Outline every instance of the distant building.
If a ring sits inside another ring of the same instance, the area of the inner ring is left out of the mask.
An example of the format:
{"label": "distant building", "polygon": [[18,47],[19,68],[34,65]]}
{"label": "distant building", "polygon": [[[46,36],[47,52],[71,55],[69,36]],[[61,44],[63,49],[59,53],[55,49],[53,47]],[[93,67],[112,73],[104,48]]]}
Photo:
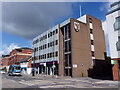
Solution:
{"label": "distant building", "polygon": [[42,74],[53,75],[66,76],[81,77],[88,76],[88,70],[93,68],[94,64],[95,66],[94,60],[96,59],[105,60],[104,53],[106,53],[105,41],[104,32],[102,28],[102,26],[101,21],[89,15],[85,15],[77,19],[70,18],[62,23],[59,24],[55,26],[49,30],[41,34],[33,39],[33,50],[34,48],[33,57],[34,61],[32,62],[32,66],[36,68],[36,74]]}
{"label": "distant building", "polygon": [[120,1],[119,1],[117,2],[116,2],[112,4],[111,3],[110,9],[106,16],[107,23],[108,35],[109,41],[110,51],[112,62],[111,62],[113,65],[113,79],[116,80],[120,80]]}
{"label": "distant building", "polygon": [[8,66],[9,61],[9,57],[11,56],[8,55],[2,55],[1,60],[2,69],[6,69],[7,72],[8,70],[8,68],[9,64]]}
{"label": "distant building", "polygon": [[7,64],[12,65],[17,64],[17,61],[22,60],[20,59],[25,58],[29,56],[32,56],[32,49],[30,48],[25,47],[21,48],[18,48],[11,51],[9,55],[10,55],[9,59],[9,63]]}
{"label": "distant building", "polygon": [[23,58],[17,62],[21,67],[22,71],[22,74],[31,74],[32,69],[31,64],[32,60],[32,56],[28,56],[25,58]]}

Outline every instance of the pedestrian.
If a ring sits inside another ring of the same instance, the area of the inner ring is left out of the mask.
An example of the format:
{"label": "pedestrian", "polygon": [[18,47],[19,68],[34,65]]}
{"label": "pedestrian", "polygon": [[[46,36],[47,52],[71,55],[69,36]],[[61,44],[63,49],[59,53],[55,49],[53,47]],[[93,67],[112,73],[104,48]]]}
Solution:
{"label": "pedestrian", "polygon": [[35,71],[33,67],[32,72],[32,76],[35,76]]}

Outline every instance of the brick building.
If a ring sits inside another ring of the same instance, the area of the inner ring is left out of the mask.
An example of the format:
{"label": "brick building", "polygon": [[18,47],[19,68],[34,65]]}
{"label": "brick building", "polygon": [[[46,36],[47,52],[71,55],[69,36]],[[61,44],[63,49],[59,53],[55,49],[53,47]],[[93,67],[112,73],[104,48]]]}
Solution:
{"label": "brick building", "polygon": [[16,62],[22,59],[22,58],[26,58],[27,56],[31,56],[32,54],[32,49],[30,48],[24,47],[22,48],[18,48],[11,51],[9,55],[10,55],[8,65],[13,65],[18,63]]}
{"label": "brick building", "polygon": [[10,55],[2,55],[1,61],[2,69],[5,68],[6,68],[7,71],[8,69],[8,65],[9,67],[8,62],[9,64],[9,59]]}
{"label": "brick building", "polygon": [[18,48],[13,50],[8,54],[10,55],[2,55],[1,59],[0,57],[1,61],[0,59],[1,63],[1,69],[6,68],[7,71],[10,64],[11,65],[18,64],[17,61],[18,61],[29,56],[32,56],[32,49],[30,48],[24,47],[22,48]]}
{"label": "brick building", "polygon": [[31,74],[32,68],[31,64],[32,60],[32,56],[28,56],[25,58],[23,58],[20,60],[16,62],[21,66],[22,72],[24,74]]}
{"label": "brick building", "polygon": [[105,43],[104,32],[102,29],[102,26],[101,21],[92,16],[88,15],[85,15],[77,19],[70,18],[67,20],[55,26],[49,30],[41,34],[33,39],[33,44],[34,52],[33,54],[34,60],[32,63],[33,67],[34,65],[36,69],[36,74],[40,74],[43,73],[49,75],[69,76],[77,77],[88,76],[88,70],[93,68],[95,59],[105,60],[104,54],[106,51]]}

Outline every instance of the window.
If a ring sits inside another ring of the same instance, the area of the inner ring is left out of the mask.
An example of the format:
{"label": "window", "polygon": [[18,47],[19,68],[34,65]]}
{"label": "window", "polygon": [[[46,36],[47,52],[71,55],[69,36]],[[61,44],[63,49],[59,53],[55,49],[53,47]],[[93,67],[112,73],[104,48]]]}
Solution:
{"label": "window", "polygon": [[117,31],[115,30],[120,30],[120,16],[115,18],[117,19],[116,20],[114,24],[114,30]]}
{"label": "window", "polygon": [[52,36],[52,32],[50,32],[50,36]]}
{"label": "window", "polygon": [[47,48],[47,44],[45,44],[45,48]]}
{"label": "window", "polygon": [[58,33],[58,29],[56,29],[56,35]]}
{"label": "window", "polygon": [[92,18],[89,18],[89,22],[92,23]]}
{"label": "window", "polygon": [[55,43],[55,45],[58,45],[58,40],[56,40]]}
{"label": "window", "polygon": [[49,58],[49,52],[47,55],[47,58]]}
{"label": "window", "polygon": [[64,39],[66,40],[70,38],[70,33],[71,35],[70,28],[70,24],[68,24],[64,26]]}
{"label": "window", "polygon": [[50,42],[50,47],[52,47],[52,42]]}
{"label": "window", "polygon": [[39,50],[41,50],[41,47],[39,47]]}
{"label": "window", "polygon": [[90,29],[90,33],[93,34],[93,29]]}
{"label": "window", "polygon": [[42,49],[44,49],[44,45],[42,45]]}
{"label": "window", "polygon": [[37,50],[38,52],[38,48],[37,46]]}
{"label": "window", "polygon": [[50,35],[48,32],[48,37],[49,39]]}
{"label": "window", "polygon": [[93,50],[92,53],[93,58],[95,55]]}
{"label": "window", "polygon": [[[120,60],[118,60],[118,68],[120,74]],[[119,76],[120,78],[120,75]]]}
{"label": "window", "polygon": [[45,55],[45,60],[46,58],[46,53]]}
{"label": "window", "polygon": [[48,42],[48,49],[50,47]]}
{"label": "window", "polygon": [[65,41],[64,46],[65,53],[66,52],[70,52],[71,50],[71,41],[69,40],[70,41]]}
{"label": "window", "polygon": [[53,31],[53,35],[55,35],[55,31]]}
{"label": "window", "polygon": [[50,53],[50,59],[52,57],[52,53]]}
{"label": "window", "polygon": [[39,58],[40,60],[40,56],[39,54]]}
{"label": "window", "polygon": [[58,55],[58,51],[56,51],[55,54],[56,58]]}
{"label": "window", "polygon": [[91,40],[91,45],[94,45],[93,40]]}
{"label": "window", "polygon": [[47,35],[45,35],[45,39],[47,39]]}
{"label": "window", "polygon": [[43,49],[42,45],[41,47],[41,51]]}
{"label": "window", "polygon": [[54,47],[54,40],[52,43]]}
{"label": "window", "polygon": [[66,41],[64,44],[65,52],[69,51],[67,49],[68,46]]}
{"label": "window", "polygon": [[116,44],[117,51],[120,51],[120,35],[118,38],[118,42]]}
{"label": "window", "polygon": [[54,58],[54,52],[52,53],[53,55]]}

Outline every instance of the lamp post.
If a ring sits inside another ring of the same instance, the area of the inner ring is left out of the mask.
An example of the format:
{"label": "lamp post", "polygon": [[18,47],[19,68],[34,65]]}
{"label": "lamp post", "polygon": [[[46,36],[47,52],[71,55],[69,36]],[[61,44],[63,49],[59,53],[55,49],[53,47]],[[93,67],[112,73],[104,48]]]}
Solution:
{"label": "lamp post", "polygon": [[33,61],[33,67],[32,72],[32,76],[35,76],[35,49],[33,49],[34,56]]}

